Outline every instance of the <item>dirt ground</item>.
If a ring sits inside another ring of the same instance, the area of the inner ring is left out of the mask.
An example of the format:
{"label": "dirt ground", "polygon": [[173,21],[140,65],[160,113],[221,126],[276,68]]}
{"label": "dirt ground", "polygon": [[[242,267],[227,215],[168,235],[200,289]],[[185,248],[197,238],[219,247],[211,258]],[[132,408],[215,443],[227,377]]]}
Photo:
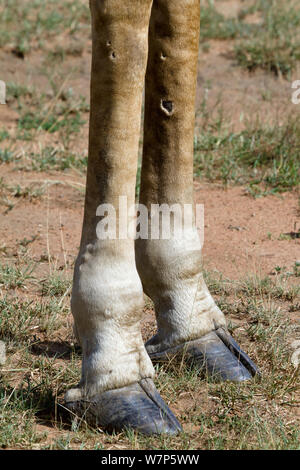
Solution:
{"label": "dirt ground", "polygon": [[[299,190],[257,198],[251,197],[244,186],[223,187],[219,182],[211,183],[195,178],[195,202],[205,206],[203,263],[206,269],[222,273],[223,277],[232,280],[239,280],[252,273],[260,276],[275,275],[276,267],[291,269],[300,258],[300,239],[290,235],[300,230],[300,219]],[[20,248],[26,239],[27,255],[35,265],[35,276],[42,278],[48,275],[50,267],[62,270],[71,276],[80,241],[85,187],[85,174],[75,170],[38,172],[21,170],[14,163],[0,164],[0,179],[10,186],[35,186],[43,189],[42,197],[34,199],[26,197],[14,198],[14,205],[10,209],[5,205],[0,205],[0,257],[4,264],[18,259]],[[196,110],[196,132],[201,132],[197,115],[205,97],[208,111],[213,113],[217,103],[221,102],[223,112],[229,127],[237,131],[243,128],[246,122],[257,120],[263,123],[279,122],[287,115],[300,112],[300,108],[291,103],[291,82],[261,71],[251,74],[236,66],[231,55],[232,45],[230,40],[224,41],[211,40],[209,51],[200,50]],[[41,70],[42,55],[34,50],[24,61],[4,49],[0,49],[0,79],[8,82],[12,81],[47,88],[47,81]],[[89,88],[91,45],[90,40],[85,43],[82,55],[77,57],[68,56],[62,64],[60,72],[67,77],[65,85],[89,100]],[[12,131],[17,128],[18,112],[9,104],[0,107],[0,127]],[[59,146],[58,133],[47,135],[38,135],[34,141],[17,143],[20,156],[25,150],[36,149],[45,142]],[[85,122],[78,135],[72,136],[71,147],[87,156],[88,134],[88,113],[84,113]],[[146,309],[143,325],[143,336],[147,337],[155,330],[154,315],[152,309]],[[240,9],[241,1],[218,1],[220,11],[231,16]],[[57,436],[56,429],[40,424],[39,430],[49,430],[48,441]],[[299,312],[288,313],[293,322],[299,321]],[[37,293],[23,291],[23,300]],[[178,405],[179,410],[188,404],[183,399]],[[300,78],[297,70],[290,79]],[[68,315],[68,328],[71,324],[71,315]]]}
{"label": "dirt ground", "polygon": [[[195,181],[195,203],[204,205],[204,243],[203,256],[205,266],[209,269],[218,271],[230,279],[237,279],[253,272],[262,276],[273,273],[276,266],[290,268],[300,259],[300,242],[298,238],[280,237],[298,231],[300,227],[298,197],[296,193],[290,192],[275,196],[268,196],[256,199],[249,197],[243,187],[224,188],[220,185]],[[84,196],[84,178],[77,175],[63,175],[35,174],[10,171],[6,167],[5,177],[12,184],[27,185],[31,183],[46,184],[46,192],[42,200],[28,202],[22,199],[8,212],[2,211],[0,218],[0,227],[1,247],[9,255],[17,254],[17,248],[23,239],[32,240],[29,246],[31,258],[37,262],[44,259],[47,267],[49,254],[58,267],[71,266],[77,253],[80,241]]]}

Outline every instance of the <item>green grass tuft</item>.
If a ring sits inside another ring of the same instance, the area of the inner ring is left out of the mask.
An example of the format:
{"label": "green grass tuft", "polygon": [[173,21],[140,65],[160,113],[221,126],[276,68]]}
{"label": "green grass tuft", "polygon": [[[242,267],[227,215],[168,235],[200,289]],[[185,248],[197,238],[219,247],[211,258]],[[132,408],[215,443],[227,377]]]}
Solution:
{"label": "green grass tuft", "polygon": [[271,193],[286,191],[298,186],[300,182],[300,161],[299,157],[300,141],[300,127],[299,120],[295,119],[282,126],[260,127],[245,130],[237,133],[229,132],[220,128],[217,132],[212,129],[206,130],[195,138],[194,149],[194,161],[195,175],[207,178],[212,181],[220,180],[225,184],[233,183],[242,184],[248,183],[249,190],[252,195],[264,195],[259,189],[259,185],[263,185]]}

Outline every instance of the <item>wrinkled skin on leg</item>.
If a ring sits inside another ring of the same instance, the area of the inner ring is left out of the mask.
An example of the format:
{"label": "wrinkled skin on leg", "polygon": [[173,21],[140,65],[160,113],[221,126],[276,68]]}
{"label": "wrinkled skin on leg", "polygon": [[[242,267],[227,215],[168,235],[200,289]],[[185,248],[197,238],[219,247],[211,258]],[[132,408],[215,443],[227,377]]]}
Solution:
{"label": "wrinkled skin on leg", "polygon": [[[180,2],[176,0],[154,0],[150,22],[149,43],[149,53],[146,80],[144,145],[141,181],[140,201],[150,210],[152,204],[180,204],[183,213],[184,204],[193,205],[193,158],[194,112],[196,85],[200,18],[200,0],[184,0]],[[191,239],[188,243],[185,239],[155,240],[136,240],[136,258],[138,270],[145,291],[154,301],[159,332],[147,344],[148,353],[158,352],[204,335],[217,327],[225,326],[225,318],[214,302],[206,286],[201,273],[201,247],[194,221],[189,228]]]}

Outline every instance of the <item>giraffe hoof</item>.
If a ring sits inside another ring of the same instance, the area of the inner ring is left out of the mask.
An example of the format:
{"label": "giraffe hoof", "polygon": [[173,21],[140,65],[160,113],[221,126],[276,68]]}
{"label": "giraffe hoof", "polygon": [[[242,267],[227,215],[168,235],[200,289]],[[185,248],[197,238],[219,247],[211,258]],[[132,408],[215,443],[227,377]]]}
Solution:
{"label": "giraffe hoof", "polygon": [[[186,359],[215,381],[225,381],[240,382],[251,379],[255,376],[260,376],[260,372],[256,366],[248,356],[240,347],[231,336],[231,335],[222,328],[216,330],[211,332],[196,340],[193,340],[161,352],[150,352],[146,345],[150,358],[155,361],[164,361],[169,360],[177,354],[184,355]],[[151,344],[151,340],[147,343]]]}
{"label": "giraffe hoof", "polygon": [[120,432],[126,428],[130,428],[147,435],[158,434],[166,434],[175,435],[182,430],[181,425],[161,397],[151,379],[142,379],[141,381],[121,388],[109,390],[98,394],[88,399],[80,399],[72,402],[73,398],[72,390],[66,393],[65,398],[65,407],[71,416],[81,418],[93,427],[98,427],[109,432],[115,431]]}

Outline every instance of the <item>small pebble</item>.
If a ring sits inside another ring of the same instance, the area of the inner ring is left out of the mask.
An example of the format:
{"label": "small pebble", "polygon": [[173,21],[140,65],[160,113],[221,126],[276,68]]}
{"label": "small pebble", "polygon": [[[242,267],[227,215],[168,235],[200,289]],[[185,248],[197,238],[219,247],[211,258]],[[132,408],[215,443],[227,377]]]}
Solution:
{"label": "small pebble", "polygon": [[6,349],[5,344],[4,342],[0,340],[0,365],[4,365],[6,361]]}

